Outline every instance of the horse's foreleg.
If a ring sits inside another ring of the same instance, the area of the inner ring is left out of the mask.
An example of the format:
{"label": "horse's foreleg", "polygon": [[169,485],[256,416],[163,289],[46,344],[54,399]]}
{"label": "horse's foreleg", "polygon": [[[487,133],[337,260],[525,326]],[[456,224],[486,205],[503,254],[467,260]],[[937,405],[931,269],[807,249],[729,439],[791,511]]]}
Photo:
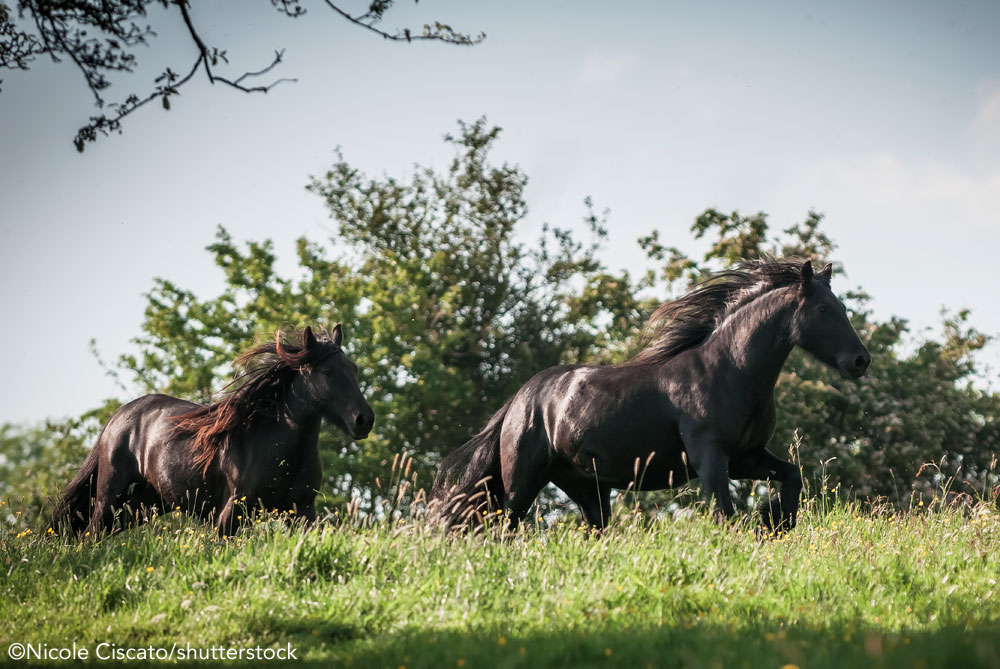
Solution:
{"label": "horse's foreleg", "polygon": [[715,511],[727,518],[732,517],[735,513],[730,491],[729,457],[718,442],[707,440],[693,442],[686,450],[690,464],[694,469],[702,483],[703,494],[710,503],[713,498]]}
{"label": "horse's foreleg", "polygon": [[295,517],[303,519],[308,526],[316,522],[315,497],[307,497],[299,500],[292,505],[295,512]]}
{"label": "horse's foreleg", "polygon": [[233,521],[233,517],[235,501],[235,495],[231,495],[219,513],[216,522],[216,528],[220,536],[228,536],[232,534],[234,530]]}
{"label": "horse's foreleg", "polygon": [[761,510],[762,517],[770,529],[789,530],[795,527],[797,520],[797,513],[802,486],[801,472],[795,464],[781,459],[764,449],[733,463],[732,478],[776,481],[782,485],[778,494],[780,515],[776,522],[774,509],[771,503],[765,503]]}

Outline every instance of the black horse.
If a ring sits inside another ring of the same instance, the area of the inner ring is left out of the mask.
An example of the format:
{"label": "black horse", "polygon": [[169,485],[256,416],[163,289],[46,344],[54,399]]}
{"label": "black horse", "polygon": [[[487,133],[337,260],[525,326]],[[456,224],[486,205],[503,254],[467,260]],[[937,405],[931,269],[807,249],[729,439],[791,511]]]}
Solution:
{"label": "black horse", "polygon": [[365,439],[374,424],[374,414],[357,385],[357,368],[342,351],[342,329],[338,323],[329,337],[317,338],[309,326],[299,335],[299,345],[283,342],[279,331],[272,342],[249,349],[233,362],[241,372],[233,381],[235,389],[219,402],[206,406],[161,394],[148,395],[124,405],[111,417],[81,468],[61,497],[52,516],[55,525],[68,518],[73,530],[97,535],[114,529],[116,513],[129,507],[136,522],[139,509],[184,510],[214,521],[220,533],[228,534],[241,523],[233,521],[241,506],[291,511],[311,522],[315,517],[314,500],[322,477],[317,438],[324,417],[354,439]]}
{"label": "black horse", "polygon": [[506,511],[512,528],[522,519],[542,487],[552,481],[579,506],[587,523],[601,529],[608,521],[611,488],[664,489],[700,477],[704,492],[727,518],[735,513],[729,488],[730,478],[772,480],[782,483],[779,499],[761,509],[768,526],[789,529],[795,525],[802,482],[798,467],[765,450],[775,428],[774,388],[786,358],[797,345],[850,379],[862,377],[872,358],[849,323],[845,307],[830,290],[831,265],[815,276],[810,262],[756,261],[716,274],[684,296],[658,308],[647,326],[655,333],[650,344],[629,362],[614,366],[571,365],[548,368],[532,378],[491,418],[485,429],[442,461],[431,493],[446,524],[457,525],[488,506]]}

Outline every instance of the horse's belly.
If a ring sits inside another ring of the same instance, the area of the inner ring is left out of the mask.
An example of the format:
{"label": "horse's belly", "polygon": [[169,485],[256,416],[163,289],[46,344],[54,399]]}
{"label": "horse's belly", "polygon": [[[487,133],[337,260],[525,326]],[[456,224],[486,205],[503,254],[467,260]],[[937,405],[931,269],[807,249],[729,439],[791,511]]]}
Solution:
{"label": "horse's belly", "polygon": [[627,416],[615,427],[603,426],[588,433],[582,440],[573,460],[577,467],[591,475],[596,475],[601,482],[616,488],[632,487],[650,490],[671,487],[682,484],[689,478],[681,440],[676,423],[653,414]]}

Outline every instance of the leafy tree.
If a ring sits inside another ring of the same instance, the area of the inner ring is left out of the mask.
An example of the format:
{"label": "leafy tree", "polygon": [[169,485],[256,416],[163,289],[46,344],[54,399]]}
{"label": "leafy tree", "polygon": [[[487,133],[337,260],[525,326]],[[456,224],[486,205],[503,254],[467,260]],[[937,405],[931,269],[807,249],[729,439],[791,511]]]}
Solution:
{"label": "leafy tree", "polygon": [[38,526],[37,518],[52,506],[55,496],[71,479],[86,455],[88,449],[95,441],[100,428],[118,406],[117,401],[108,401],[104,406],[75,418],[59,421],[50,421],[36,426],[0,425],[0,512],[9,524],[21,527]]}
{"label": "leafy tree", "polygon": [[589,360],[621,345],[642,319],[627,274],[612,275],[596,257],[607,230],[602,217],[586,202],[590,243],[579,242],[567,230],[546,226],[536,245],[519,242],[515,231],[528,213],[522,194],[528,179],[517,166],[492,164],[488,156],[501,130],[481,119],[444,138],[455,148],[455,158],[443,173],[418,166],[409,181],[368,178],[341,158],[323,175],[313,178],[307,188],[324,199],[337,226],[335,257],[322,245],[300,238],[298,245],[299,275],[296,279],[277,274],[271,242],[251,242],[241,249],[222,228],[210,250],[226,275],[226,289],[213,299],[199,300],[192,292],[161,278],[150,293],[138,354],[119,361],[145,391],[161,391],[205,402],[220,385],[230,359],[256,336],[264,336],[283,325],[344,322],[348,350],[360,367],[362,386],[377,415],[375,430],[367,442],[347,444],[340,435],[325,435],[322,444],[331,491],[343,497],[359,490],[375,493],[395,452],[414,455],[420,482],[428,482],[439,454],[464,442],[530,376],[549,365]]}
{"label": "leafy tree", "polygon": [[[283,78],[257,83],[281,63],[284,51],[277,50],[267,66],[235,76],[226,72],[229,62],[226,50],[210,42],[197,23],[190,0],[59,0],[18,0],[17,11],[20,21],[16,22],[8,3],[0,1],[0,69],[27,70],[38,56],[49,56],[55,63],[67,58],[80,71],[99,109],[107,108],[111,112],[95,115],[78,132],[73,142],[79,152],[99,136],[121,131],[122,119],[149,103],[159,100],[164,109],[169,109],[172,97],[200,71],[209,82],[247,93],[266,93],[280,83],[295,80]],[[108,104],[104,96],[113,75],[133,72],[137,64],[136,49],[157,37],[148,10],[151,5],[180,15],[196,54],[193,62],[181,67],[168,67],[155,79],[151,90],[145,93],[131,93],[121,101]],[[330,0],[324,0],[327,8],[350,23],[391,41],[436,41],[459,45],[473,45],[483,40],[485,35],[470,36],[439,22],[424,26],[419,32],[406,28],[388,31],[381,28],[381,21],[394,5],[396,0],[372,0],[364,13],[352,14]],[[288,18],[300,18],[307,13],[298,0],[270,0],[274,10]]]}
{"label": "leafy tree", "polygon": [[[324,200],[337,227],[330,245],[299,239],[297,270],[288,276],[278,273],[271,241],[237,242],[221,227],[209,251],[227,279],[222,293],[204,300],[172,280],[158,278],[150,292],[136,354],[120,357],[115,369],[140,392],[164,392],[204,402],[225,386],[235,354],[281,327],[344,322],[349,353],[360,366],[362,386],[377,415],[376,428],[367,442],[350,443],[332,430],[321,439],[330,502],[342,501],[356,494],[369,503],[385,492],[390,463],[398,452],[413,456],[418,485],[426,485],[439,456],[463,443],[530,375],[559,363],[620,361],[642,345],[641,327],[655,303],[681,293],[694,281],[744,258],[793,254],[824,263],[835,256],[836,246],[822,229],[822,215],[810,211],[804,221],[775,234],[763,212],[750,216],[707,209],[691,226],[693,237],[713,242],[700,258],[661,243],[655,231],[639,241],[656,268],[637,278],[607,270],[598,256],[607,236],[606,216],[585,200],[586,243],[562,228],[545,225],[539,240],[529,244],[516,234],[529,213],[523,196],[528,177],[515,165],[492,163],[489,155],[501,132],[481,119],[444,138],[454,150],[454,160],[442,172],[417,166],[409,179],[369,178],[340,156],[326,173],[311,179],[307,189]],[[800,352],[792,353],[777,386],[778,422],[772,448],[779,453],[796,443],[805,474],[857,496],[884,496],[901,506],[938,494],[949,484],[951,491],[993,495],[999,483],[995,459],[1000,448],[1000,395],[978,387],[976,354],[990,339],[970,326],[968,312],[944,316],[942,336],[911,342],[905,319],[877,320],[868,307],[868,295],[836,286],[848,305],[852,321],[873,354],[873,366],[861,381],[848,381]],[[114,403],[77,420],[36,429],[6,426],[0,432],[0,496],[38,507],[63,484]]]}

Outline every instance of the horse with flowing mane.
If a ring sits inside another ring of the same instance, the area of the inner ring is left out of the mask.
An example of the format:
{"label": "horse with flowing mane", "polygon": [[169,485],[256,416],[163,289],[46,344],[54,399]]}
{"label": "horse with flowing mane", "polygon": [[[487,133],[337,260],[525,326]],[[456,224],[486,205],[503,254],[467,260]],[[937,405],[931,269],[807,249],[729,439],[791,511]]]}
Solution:
{"label": "horse with flowing mane", "polygon": [[231,533],[239,523],[234,522],[234,511],[241,505],[291,511],[310,522],[315,519],[314,500],[322,478],[317,439],[324,418],[355,440],[366,438],[374,423],[374,414],[357,385],[357,367],[342,351],[343,330],[338,323],[329,336],[316,337],[309,326],[300,333],[297,344],[284,341],[277,331],[274,341],[251,348],[233,361],[239,372],[231,384],[234,389],[218,402],[205,406],[162,394],[147,395],[122,406],[112,415],[80,470],[59,499],[53,515],[53,526],[67,520],[75,532],[96,535],[114,530],[116,515],[123,511],[135,522],[141,521],[140,509],[184,510],[213,521],[221,534]]}
{"label": "horse with flowing mane", "polygon": [[634,487],[641,490],[667,489],[700,477],[704,493],[727,518],[735,513],[729,487],[730,479],[772,480],[781,483],[780,496],[760,509],[767,526],[789,530],[795,525],[802,483],[799,468],[766,450],[776,424],[774,389],[783,364],[796,345],[848,378],[861,378],[872,359],[851,324],[844,306],[830,289],[831,264],[815,275],[810,261],[761,260],[715,274],[678,299],[660,306],[646,326],[653,336],[647,347],[626,363],[609,366],[573,365],[548,368],[527,381],[472,439],[442,460],[430,496],[446,525],[464,525],[486,508],[505,510],[510,530],[517,526],[544,485],[552,481],[578,505],[589,525],[602,529],[609,520],[610,490]]}

